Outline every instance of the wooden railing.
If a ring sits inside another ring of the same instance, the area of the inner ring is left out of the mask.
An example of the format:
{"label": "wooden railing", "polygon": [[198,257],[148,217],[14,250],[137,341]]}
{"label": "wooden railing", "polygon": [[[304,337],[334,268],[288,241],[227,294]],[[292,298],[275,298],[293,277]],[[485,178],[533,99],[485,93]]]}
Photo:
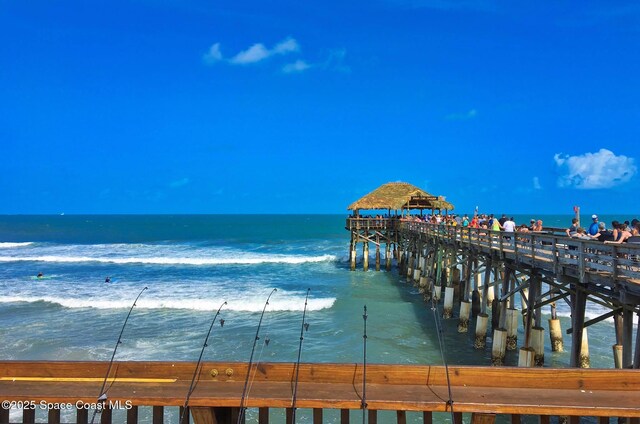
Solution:
{"label": "wooden railing", "polygon": [[[505,414],[518,419],[522,415],[534,415],[547,423],[550,416],[640,417],[640,370],[602,370],[449,366],[448,371],[440,366],[396,365],[368,364],[363,384],[363,364],[300,364],[296,406],[311,416],[312,423],[322,423],[325,412],[338,412],[340,423],[348,423],[351,415],[361,416],[364,401],[369,424],[375,422],[388,411],[393,411],[394,421],[405,423],[409,412],[421,422],[431,423],[435,413],[452,414],[456,422],[494,422],[496,415]],[[108,366],[107,362],[44,362],[2,361],[0,365],[0,398],[5,402],[0,410],[0,423],[10,423],[10,412],[5,406],[21,406],[21,422],[32,423],[44,413],[50,423],[75,421],[87,423],[97,405],[96,400]],[[177,422],[196,364],[187,362],[115,362],[107,387],[106,407],[98,415],[102,423],[123,422],[137,423],[143,406],[151,407],[147,418],[154,423]],[[247,370],[247,363],[203,363],[196,388],[190,398],[189,409],[195,423],[236,423]],[[266,423],[279,412],[280,420],[290,422],[296,364],[290,363],[259,363],[252,366],[249,392],[243,404],[252,410],[249,421]],[[11,413],[13,423],[20,411]]]}
{"label": "wooden railing", "polygon": [[517,263],[556,273],[560,272],[577,277],[586,282],[585,277],[591,281],[612,286],[620,282],[627,283],[632,290],[640,293],[640,244],[608,244],[597,241],[585,240],[540,232],[508,232],[466,227],[437,225],[427,223],[406,221],[400,224],[401,229],[422,233],[437,238],[446,243],[456,244],[460,246],[467,246],[486,253],[496,253]]}
{"label": "wooden railing", "polygon": [[346,219],[346,224],[345,228],[348,230],[392,230],[397,228],[401,222],[399,218],[393,217],[373,218],[369,217],[365,218],[354,217],[350,217]]}

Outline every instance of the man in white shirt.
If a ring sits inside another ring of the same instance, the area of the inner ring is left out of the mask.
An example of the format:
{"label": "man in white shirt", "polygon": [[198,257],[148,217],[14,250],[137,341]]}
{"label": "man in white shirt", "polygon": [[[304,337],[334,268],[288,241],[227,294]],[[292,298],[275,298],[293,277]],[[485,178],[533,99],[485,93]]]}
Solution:
{"label": "man in white shirt", "polygon": [[503,227],[504,231],[507,232],[514,232],[515,230],[516,225],[513,219],[513,217],[510,217],[504,222]]}

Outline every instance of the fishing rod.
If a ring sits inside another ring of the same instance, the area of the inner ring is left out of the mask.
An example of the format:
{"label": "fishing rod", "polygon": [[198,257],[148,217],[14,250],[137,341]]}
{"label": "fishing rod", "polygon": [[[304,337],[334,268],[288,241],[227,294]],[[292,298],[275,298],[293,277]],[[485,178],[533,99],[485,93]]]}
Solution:
{"label": "fishing rod", "polygon": [[363,319],[364,323],[363,344],[363,377],[362,400],[361,405],[363,412],[362,416],[362,420],[363,424],[365,424],[366,416],[367,405],[366,400],[366,376],[367,354],[366,348],[367,346],[367,308],[364,304],[364,310]]}
{"label": "fishing rod", "polygon": [[[247,373],[244,386],[240,404],[240,410],[238,416],[237,424],[243,423],[246,410],[244,404],[247,393],[247,391],[250,375],[252,363],[256,345],[259,338],[259,333],[263,319],[266,308],[269,304],[269,300],[273,293],[277,291],[277,288],[274,288],[269,295],[265,303],[259,322],[256,332],[252,349],[247,369]],[[268,339],[265,339],[265,344],[268,344]]]}
{"label": "fishing rod", "polygon": [[[179,423],[182,424],[184,423],[185,413],[188,421],[188,403],[191,395],[195,389],[195,385],[196,379],[199,374],[201,367],[201,363],[202,359],[205,349],[208,345],[208,340],[213,327],[217,318],[218,317],[223,306],[227,304],[226,300],[219,308],[216,313],[212,321],[210,326],[200,353],[192,379],[184,404],[182,413],[180,419]],[[225,320],[221,318],[220,323],[221,327],[224,327]]]}
{"label": "fishing rod", "polygon": [[[107,399],[107,395],[105,389],[108,379],[114,360],[118,347],[122,343],[121,338],[129,318],[138,300],[144,291],[149,288],[145,286],[140,292],[134,301],[127,315],[118,337],[117,341],[114,348],[102,386],[100,390],[100,394],[98,398],[98,403],[104,403]],[[93,424],[97,412],[99,408],[95,408],[91,421],[91,424]]]}
{"label": "fishing rod", "polygon": [[448,397],[447,404],[450,408],[452,423],[455,422],[455,418],[451,386],[449,373],[448,366],[446,359],[444,339],[444,335],[439,315],[437,303],[436,299],[432,298],[432,309],[434,316],[440,349],[441,357],[445,368],[446,380],[447,378]]}
{"label": "fishing rod", "polygon": [[296,366],[295,382],[294,387],[292,402],[292,424],[295,424],[296,409],[297,392],[299,377],[299,372],[301,356],[302,347],[304,338],[304,331],[308,331],[309,324],[305,322],[305,319],[310,288],[308,288],[305,300],[300,334],[300,338],[298,354]]}

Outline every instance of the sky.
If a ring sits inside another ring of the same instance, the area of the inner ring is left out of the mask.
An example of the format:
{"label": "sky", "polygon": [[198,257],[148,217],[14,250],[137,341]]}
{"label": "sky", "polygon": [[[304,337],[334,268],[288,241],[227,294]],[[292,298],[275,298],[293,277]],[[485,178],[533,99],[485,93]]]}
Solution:
{"label": "sky", "polygon": [[405,181],[451,202],[458,213],[471,213],[477,205],[484,212],[507,213],[572,214],[575,204],[585,213],[636,214],[640,212],[638,167],[640,132],[640,3],[633,1],[345,0],[306,1],[202,0],[0,0],[0,214],[345,213],[348,205],[386,182]]}

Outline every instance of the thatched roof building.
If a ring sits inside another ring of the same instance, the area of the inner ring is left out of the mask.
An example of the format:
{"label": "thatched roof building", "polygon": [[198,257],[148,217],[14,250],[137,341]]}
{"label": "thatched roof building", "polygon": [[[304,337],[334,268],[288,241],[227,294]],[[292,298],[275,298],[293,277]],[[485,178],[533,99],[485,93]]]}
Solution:
{"label": "thatched roof building", "polygon": [[394,182],[385,184],[348,206],[347,210],[353,210],[357,212],[359,210],[393,210],[397,211],[402,210],[416,209],[425,210],[454,210],[453,205],[445,200],[444,196],[435,196],[410,184],[402,182]]}

